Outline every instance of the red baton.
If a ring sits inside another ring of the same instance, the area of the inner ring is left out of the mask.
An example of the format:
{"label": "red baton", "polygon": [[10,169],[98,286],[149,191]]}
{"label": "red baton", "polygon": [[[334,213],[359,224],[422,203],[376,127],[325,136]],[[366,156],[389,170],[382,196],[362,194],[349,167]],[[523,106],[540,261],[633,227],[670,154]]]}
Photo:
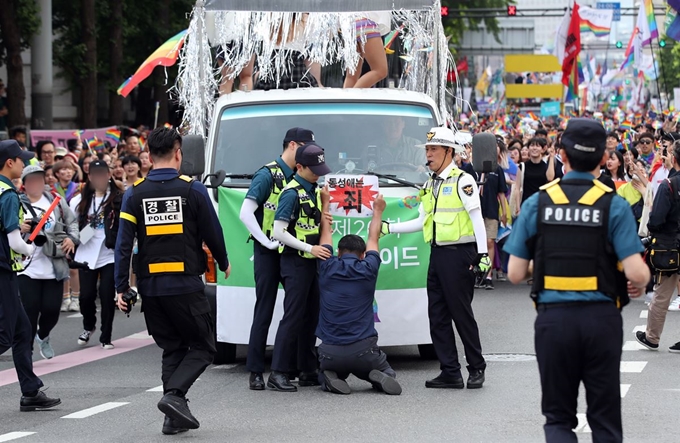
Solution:
{"label": "red baton", "polygon": [[33,242],[44,226],[49,217],[61,200],[61,195],[56,195],[55,199],[42,217],[38,224],[34,230],[29,237],[29,242]]}

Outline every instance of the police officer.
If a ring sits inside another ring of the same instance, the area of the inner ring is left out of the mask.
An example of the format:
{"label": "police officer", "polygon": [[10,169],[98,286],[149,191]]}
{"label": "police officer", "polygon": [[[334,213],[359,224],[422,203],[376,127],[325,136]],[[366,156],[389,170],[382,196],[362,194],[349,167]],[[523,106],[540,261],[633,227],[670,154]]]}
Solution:
{"label": "police officer", "polygon": [[22,305],[19,294],[17,273],[23,270],[21,255],[29,256],[35,251],[35,246],[27,243],[21,238],[20,225],[24,219],[24,213],[17,193],[12,181],[20,178],[24,167],[24,163],[33,158],[33,153],[22,150],[16,140],[0,141],[0,289],[0,352],[0,356],[11,348],[15,367],[22,392],[20,403],[20,411],[32,411],[53,408],[61,403],[60,398],[49,398],[40,390],[44,383],[33,373],[32,352],[33,337],[31,324]]}
{"label": "police officer", "polygon": [[[576,436],[572,431],[577,425],[577,400],[580,382],[584,384],[588,402],[587,417],[595,441],[622,442],[620,382],[620,361],[622,350],[622,320],[619,309],[628,301],[626,278],[630,281],[628,292],[638,297],[649,279],[649,271],[641,257],[642,248],[631,209],[628,204],[611,189],[595,179],[599,174],[599,166],[605,158],[606,132],[601,123],[588,119],[571,119],[561,139],[562,147],[560,151],[567,173],[562,180],[556,180],[543,186],[523,204],[521,213],[504,248],[510,254],[508,278],[516,284],[528,277],[530,260],[534,259],[532,293],[538,313],[535,325],[535,344],[542,389],[542,411],[546,418],[544,429],[547,442],[577,442]],[[621,265],[625,274],[618,272]]]}
{"label": "police officer", "polygon": [[[680,235],[680,141],[676,141],[671,147],[664,148],[671,152],[673,168],[669,172],[668,178],[659,185],[649,217],[648,228],[653,237],[654,245],[660,249],[666,248],[671,249],[677,246]],[[665,271],[659,270],[656,275],[656,285],[654,289],[654,295],[649,306],[646,331],[635,332],[637,341],[650,350],[658,350],[660,340],[669,306],[678,283],[679,276],[677,271]],[[674,133],[665,133],[669,135]]]}
{"label": "police officer", "polygon": [[202,248],[203,241],[208,246],[219,268],[229,277],[230,268],[220,224],[206,189],[201,183],[178,173],[182,160],[181,137],[174,129],[159,128],[150,133],[148,145],[154,168],[145,179],[138,180],[124,195],[120,217],[120,227],[116,247],[116,285],[119,309],[128,309],[122,295],[129,290],[129,267],[135,236],[138,242],[138,263],[136,271],[139,290],[143,297],[143,310],[148,330],[159,347],[163,349],[162,376],[164,395],[157,406],[166,416],[162,430],[163,434],[174,434],[199,427],[199,421],[190,413],[185,395],[194,382],[212,361],[215,353],[215,338],[210,305],[204,293],[204,284],[201,278],[206,269],[206,256]]}
{"label": "police officer", "polygon": [[474,178],[457,167],[453,160],[456,143],[453,132],[449,128],[436,127],[427,133],[426,151],[427,165],[433,173],[421,192],[420,218],[397,224],[383,223],[383,233],[407,233],[423,230],[425,242],[432,246],[427,280],[428,310],[432,342],[441,365],[441,375],[425,382],[427,388],[464,388],[452,324],[453,319],[464,346],[469,375],[467,382],[468,389],[482,388],[485,378],[486,363],[483,357],[477,324],[471,306],[474,291],[475,275],[474,269],[477,265],[484,274],[490,269],[490,263],[487,252],[486,235],[478,189]]}
{"label": "police officer", "polygon": [[241,208],[240,217],[254,240],[254,268],[256,300],[249,342],[246,368],[250,371],[249,387],[253,390],[265,390],[263,375],[265,368],[265,356],[266,342],[275,306],[279,283],[281,282],[279,242],[273,238],[274,218],[281,193],[294,176],[295,163],[295,153],[300,146],[314,141],[313,131],[296,127],[288,130],[283,141],[283,154],[277,159],[267,164],[255,173]]}
{"label": "police officer", "polygon": [[288,374],[296,369],[300,369],[299,386],[318,386],[317,359],[314,351],[316,339],[315,334],[319,313],[319,293],[317,259],[325,259],[331,256],[330,251],[319,244],[319,229],[323,210],[317,182],[320,177],[331,172],[330,168],[325,164],[324,150],[316,144],[310,143],[298,148],[295,155],[297,172],[281,194],[275,216],[274,227],[274,238],[284,245],[281,261],[281,274],[285,291],[284,306],[284,313],[278,327],[271,367],[272,371],[268,380],[267,386],[272,389],[285,392],[294,392],[298,389],[290,383]]}

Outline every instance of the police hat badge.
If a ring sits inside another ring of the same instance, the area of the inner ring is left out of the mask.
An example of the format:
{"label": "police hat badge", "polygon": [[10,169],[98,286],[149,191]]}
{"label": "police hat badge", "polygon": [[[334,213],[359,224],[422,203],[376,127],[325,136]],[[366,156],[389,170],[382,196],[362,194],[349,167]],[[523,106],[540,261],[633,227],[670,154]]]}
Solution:
{"label": "police hat badge", "polygon": [[427,140],[428,142],[432,140],[435,135],[435,132],[429,132],[426,134]]}

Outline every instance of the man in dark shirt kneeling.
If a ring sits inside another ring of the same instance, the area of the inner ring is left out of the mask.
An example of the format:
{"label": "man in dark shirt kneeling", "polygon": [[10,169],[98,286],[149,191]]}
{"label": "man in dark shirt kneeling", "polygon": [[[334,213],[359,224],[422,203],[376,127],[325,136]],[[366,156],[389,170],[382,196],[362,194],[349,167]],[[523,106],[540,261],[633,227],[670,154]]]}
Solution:
{"label": "man in dark shirt kneeling", "polygon": [[[369,228],[368,243],[356,235],[345,235],[338,244],[338,255],[320,262],[319,272],[320,300],[320,313],[316,334],[322,341],[319,350],[320,369],[319,380],[323,389],[330,392],[346,395],[352,393],[346,380],[350,373],[363,380],[369,381],[375,388],[391,395],[399,395],[403,389],[395,379],[396,374],[387,361],[386,355],[377,346],[378,336],[374,323],[373,302],[381,259],[377,249],[382,223],[382,214],[387,204],[381,195],[374,202],[374,214]],[[320,244],[333,253],[331,219],[322,216]],[[325,189],[321,194],[322,208],[328,208],[330,199],[329,193]]]}

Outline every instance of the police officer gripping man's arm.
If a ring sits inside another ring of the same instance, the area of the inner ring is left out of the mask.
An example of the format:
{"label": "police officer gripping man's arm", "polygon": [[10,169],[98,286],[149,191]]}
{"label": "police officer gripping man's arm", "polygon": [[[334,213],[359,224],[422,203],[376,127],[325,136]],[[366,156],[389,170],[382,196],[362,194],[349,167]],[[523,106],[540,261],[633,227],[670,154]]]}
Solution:
{"label": "police officer gripping man's arm", "polygon": [[283,141],[283,154],[277,159],[267,164],[255,173],[241,208],[240,218],[253,238],[253,257],[256,299],[248,347],[247,368],[250,373],[249,387],[253,390],[265,390],[264,378],[266,341],[271,323],[277,296],[279,283],[282,282],[280,264],[279,241],[273,238],[274,219],[280,196],[286,186],[293,178],[296,166],[295,153],[299,147],[314,141],[314,134],[309,130],[295,127],[288,130]]}
{"label": "police officer gripping man's arm", "polygon": [[667,178],[660,183],[654,199],[652,209],[649,215],[648,228],[652,236],[651,245],[652,252],[649,253],[650,263],[656,270],[656,285],[654,289],[654,295],[649,305],[646,330],[635,332],[637,341],[650,350],[657,350],[668,310],[679,280],[677,254],[670,254],[664,259],[664,254],[657,254],[655,250],[677,250],[680,231],[680,141],[675,141],[672,146],[664,147],[672,161],[672,167]]}
{"label": "police officer gripping man's arm", "polygon": [[644,288],[651,275],[641,256],[642,248],[632,211],[626,201],[595,178],[599,175],[599,165],[605,161],[606,132],[601,123],[594,120],[578,118],[570,120],[561,140],[562,146],[560,153],[567,172],[563,179],[548,183],[525,201],[504,248],[510,254],[508,277],[515,285],[527,276],[530,260],[534,261],[532,296],[535,300],[538,313],[535,324],[535,345],[543,396],[542,404],[546,442],[576,441],[572,430],[577,426],[576,408],[579,386],[583,380],[588,400],[588,419],[595,441],[621,442],[622,436],[620,383],[620,362],[622,350],[622,319],[619,310],[628,301],[626,277],[630,282],[629,288]]}
{"label": "police officer gripping man's arm", "polygon": [[23,271],[22,256],[30,256],[35,251],[35,245],[25,243],[21,236],[20,225],[25,217],[16,189],[11,182],[21,177],[25,162],[33,158],[33,153],[22,150],[16,140],[0,141],[0,321],[0,356],[11,348],[15,367],[22,393],[20,404],[20,411],[32,411],[51,408],[60,404],[60,399],[47,397],[40,389],[44,384],[33,372],[32,354],[33,336],[31,324],[20,299],[17,272]]}
{"label": "police officer gripping man's arm", "polygon": [[139,291],[144,298],[143,311],[149,333],[159,347],[163,349],[162,376],[164,395],[157,407],[166,415],[162,433],[171,434],[199,427],[199,423],[189,410],[185,395],[194,382],[212,361],[215,353],[215,338],[210,305],[204,293],[203,275],[207,266],[207,258],[202,246],[204,241],[227,279],[231,270],[220,224],[205,186],[199,182],[178,173],[182,162],[182,138],[174,129],[157,128],[148,137],[147,144],[154,168],[145,179],[140,179],[124,193],[120,218],[120,227],[115,250],[116,258],[115,274],[119,308],[124,311],[132,308],[122,298],[129,289],[129,268],[134,239],[138,241],[138,265],[136,270]]}
{"label": "police officer gripping man's arm", "polygon": [[295,155],[297,172],[292,181],[288,183],[279,200],[274,223],[274,238],[283,244],[281,260],[281,273],[285,294],[283,305],[284,313],[277,330],[270,374],[267,385],[270,389],[286,392],[294,392],[298,389],[291,384],[288,374],[299,370],[299,386],[318,385],[317,360],[315,353],[316,338],[315,334],[319,313],[319,289],[317,259],[327,259],[332,255],[327,249],[319,244],[319,232],[321,219],[324,214],[317,182],[320,177],[332,172],[326,164],[324,150],[316,144],[310,143],[298,148]]}
{"label": "police officer gripping man's arm", "polygon": [[433,173],[421,192],[420,218],[411,221],[397,224],[383,224],[383,233],[403,233],[423,231],[425,242],[432,246],[427,280],[428,312],[432,342],[441,365],[441,374],[425,383],[427,388],[451,388],[460,389],[464,387],[452,324],[453,319],[464,345],[469,375],[467,383],[469,389],[482,387],[485,379],[484,373],[486,365],[482,352],[478,328],[471,306],[474,291],[475,273],[473,269],[478,266],[483,273],[491,268],[487,250],[486,233],[477,185],[473,177],[458,168],[453,160],[455,150],[458,146],[453,133],[449,128],[435,127],[427,134],[426,153],[428,167]]}

